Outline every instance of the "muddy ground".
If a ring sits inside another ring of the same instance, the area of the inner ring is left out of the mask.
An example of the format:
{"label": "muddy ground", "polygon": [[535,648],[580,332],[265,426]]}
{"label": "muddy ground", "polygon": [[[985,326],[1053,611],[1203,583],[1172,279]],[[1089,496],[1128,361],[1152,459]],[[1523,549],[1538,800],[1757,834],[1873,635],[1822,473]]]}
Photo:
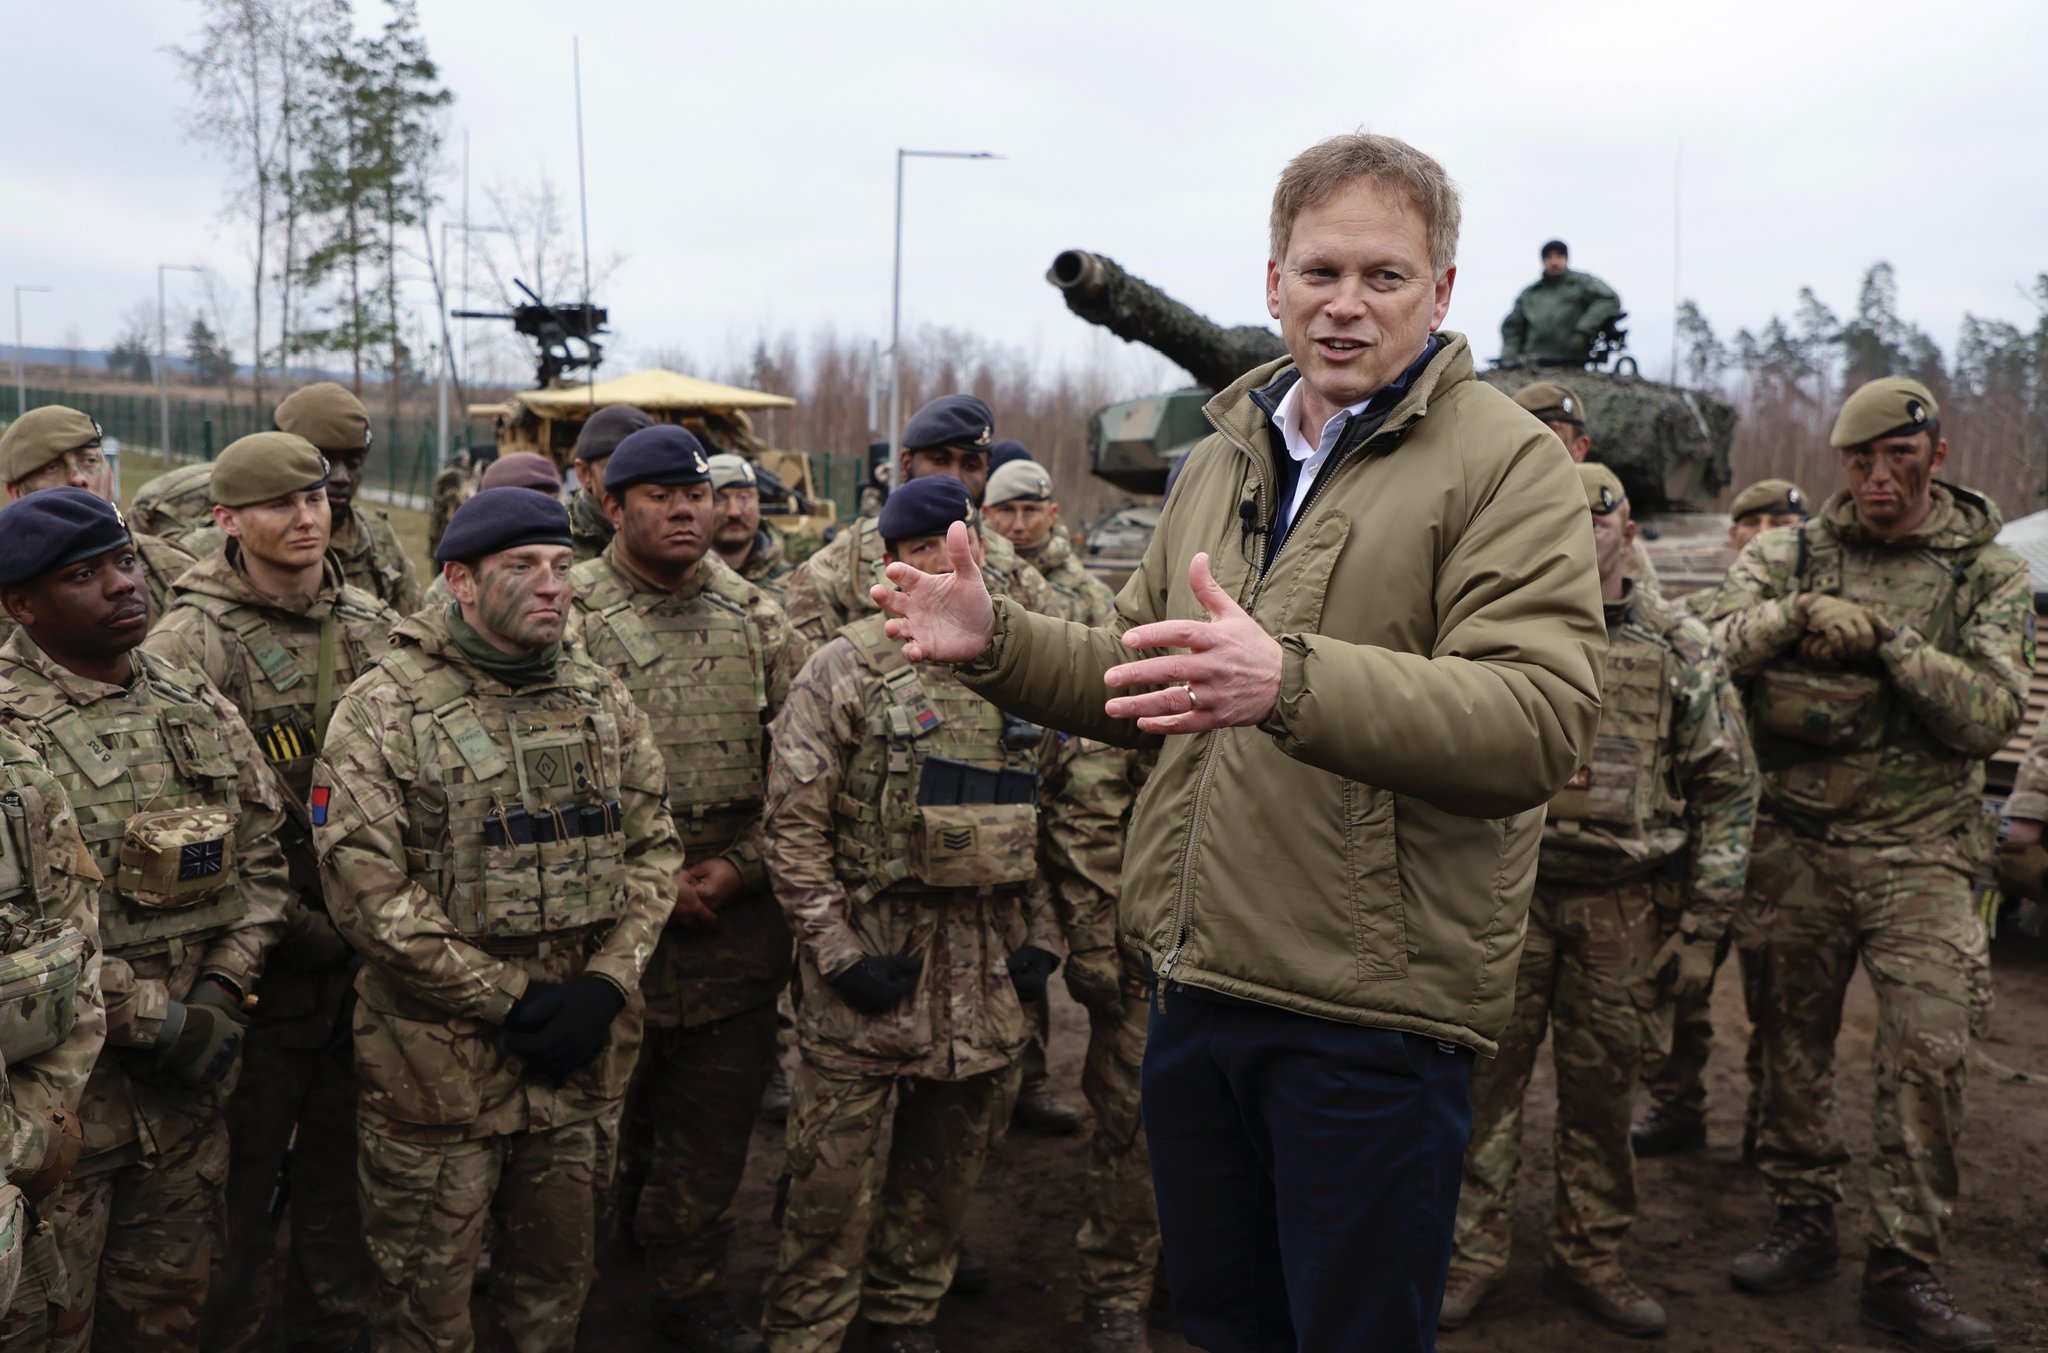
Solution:
{"label": "muddy ground", "polygon": [[[1672,1332],[1657,1345],[1674,1353],[1883,1350],[1901,1346],[1858,1324],[1852,1240],[1861,1233],[1861,1164],[1850,1166],[1843,1212],[1844,1273],[1829,1285],[1770,1299],[1735,1293],[1724,1276],[1728,1258],[1758,1237],[1769,1216],[1766,1192],[1738,1158],[1743,1017],[1735,981],[1716,990],[1716,1023],[1732,1035],[1718,1041],[1711,1067],[1710,1149],[1695,1156],[1644,1162],[1639,1176],[1643,1210],[1627,1251],[1639,1276],[1669,1310]],[[1018,1137],[1009,1139],[992,1161],[967,1235],[994,1270],[986,1295],[947,1300],[937,1328],[948,1353],[1020,1353],[1073,1348],[1080,1314],[1071,1276],[1084,1139]],[[2048,1225],[2048,1088],[2002,1084],[1976,1073],[1970,1085],[1962,1158],[1963,1196],[1952,1228],[1948,1278],[1968,1308],[1995,1321],[2002,1350],[2048,1349],[2048,1272],[2035,1257]],[[1511,1284],[1468,1329],[1441,1337],[1445,1353],[1546,1353],[1647,1347],[1601,1329],[1536,1290],[1549,1209],[1553,1086],[1545,1067],[1532,1093]],[[2048,945],[2016,938],[1994,945],[1997,1003],[1990,1052],[2008,1065],[2048,1070]],[[617,1245],[606,1255],[578,1348],[593,1353],[659,1348],[645,1330],[645,1282],[630,1247]],[[773,1257],[769,1191],[783,1155],[779,1131],[763,1125],[757,1133],[734,1250],[733,1290],[758,1298]],[[1869,1055],[1875,1005],[1861,976],[1851,990],[1839,1058],[1845,1131],[1859,1163],[1868,1151]],[[1055,982],[1054,1084],[1076,1104],[1085,1019]],[[1181,1353],[1191,1345],[1162,1333],[1153,1340],[1158,1353]]]}

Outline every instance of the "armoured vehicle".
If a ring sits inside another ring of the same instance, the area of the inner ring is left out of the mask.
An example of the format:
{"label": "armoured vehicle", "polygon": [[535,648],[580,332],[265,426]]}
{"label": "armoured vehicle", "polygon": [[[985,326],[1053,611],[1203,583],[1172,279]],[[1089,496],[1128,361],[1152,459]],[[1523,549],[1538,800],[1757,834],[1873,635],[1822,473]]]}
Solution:
{"label": "armoured vehicle", "polygon": [[[1730,459],[1736,415],[1731,406],[1711,396],[1640,378],[1625,358],[1617,370],[1504,368],[1482,372],[1481,378],[1510,394],[1536,379],[1561,376],[1581,394],[1596,441],[1595,457],[1616,470],[1643,517],[1652,556],[1660,571],[1679,590],[1716,581],[1729,561],[1723,520],[1702,513],[1732,476]],[[1091,427],[1095,474],[1132,492],[1162,493],[1172,465],[1210,430],[1201,409],[1212,391],[1227,386],[1252,367],[1285,355],[1282,337],[1261,325],[1220,326],[1101,255],[1070,249],[1056,256],[1046,276],[1074,313],[1126,339],[1153,347],[1192,374],[1200,385],[1111,405],[1095,414]]]}

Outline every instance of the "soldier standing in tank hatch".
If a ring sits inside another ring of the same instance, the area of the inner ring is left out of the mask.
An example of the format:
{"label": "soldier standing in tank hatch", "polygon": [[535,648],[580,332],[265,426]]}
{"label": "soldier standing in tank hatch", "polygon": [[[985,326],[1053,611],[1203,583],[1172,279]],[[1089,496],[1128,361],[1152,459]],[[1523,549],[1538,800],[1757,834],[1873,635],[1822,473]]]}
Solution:
{"label": "soldier standing in tank hatch", "polygon": [[2021,720],[2034,655],[2032,595],[2025,562],[1993,543],[2001,518],[1988,500],[1933,478],[1945,459],[1937,402],[1920,382],[1890,376],[1865,384],[1846,399],[1831,435],[1848,481],[1807,524],[1760,534],[1736,560],[1716,602],[1715,630],[1731,673],[1743,686],[1765,784],[1746,904],[1738,914],[1738,942],[1758,950],[1764,1085],[1756,1154],[1777,1211],[1764,1239],[1731,1265],[1731,1279],[1745,1291],[1775,1293],[1832,1277],[1839,1261],[1833,1210],[1847,1153],[1833,1114],[1833,1060],[1844,991],[1860,959],[1876,995],[1875,1078],[1862,1318],[1931,1349],[1989,1350],[1990,1326],[1962,1311],[1933,1269],[1959,1186],[1955,1155],[1970,1039],[1988,990],[1986,933],[1972,906],[1971,877],[1989,847],[1978,803],[1985,759],[2003,745]]}
{"label": "soldier standing in tank hatch", "polygon": [[1624,570],[1635,531],[1621,481],[1605,466],[1581,464],[1609,633],[1602,680],[1602,716],[1593,758],[1550,804],[1540,849],[1526,945],[1515,983],[1515,1014],[1496,1058],[1473,1073],[1474,1128],[1467,1151],[1452,1264],[1438,1325],[1458,1329],[1504,1283],[1520,1155],[1522,1108],[1547,1023],[1553,1024],[1558,1086],[1556,1208],[1542,1288],[1621,1333],[1645,1338],[1665,1331],[1665,1311],[1624,1271],[1618,1251],[1637,1209],[1628,1122],[1649,993],[1657,985],[1688,995],[1708,985],[1743,886],[1757,805],[1756,767],[1734,692],[1701,624],[1636,588]]}
{"label": "soldier standing in tank hatch", "polygon": [[709,457],[715,512],[714,545],[723,563],[780,602],[795,566],[786,557],[778,536],[762,526],[757,472],[754,464],[741,455],[722,453]]}
{"label": "soldier standing in tank hatch", "polygon": [[[774,725],[765,832],[770,875],[797,935],[802,972],[798,1064],[788,1130],[792,1184],[762,1330],[775,1353],[827,1353],[840,1347],[857,1312],[870,1320],[869,1348],[884,1353],[936,1351],[930,1325],[952,1276],[960,1229],[988,1149],[1007,1119],[1029,1026],[1020,998],[1038,997],[1058,963],[1054,922],[1035,883],[1035,751],[1008,744],[999,711],[961,686],[948,667],[907,663],[877,613],[858,618],[810,657]],[[945,569],[945,528],[973,514],[967,489],[947,476],[926,476],[893,492],[878,521],[889,560]],[[889,1160],[878,1158],[881,1131],[894,1114]]]}
{"label": "soldier standing in tank hatch", "polygon": [[645,717],[666,764],[671,809],[689,861],[685,882],[643,982],[648,1027],[624,1123],[625,1161],[642,1182],[633,1226],[654,1281],[651,1326],[668,1344],[691,1353],[737,1353],[761,1347],[759,1335],[736,1316],[722,1287],[734,1222],[727,1216],[743,1175],[756,1112],[775,1059],[776,999],[790,982],[791,932],[769,887],[760,831],[767,759],[765,722],[781,707],[790,677],[786,623],[777,604],[711,553],[715,517],[712,466],[695,436],[678,426],[655,426],[628,435],[606,462],[604,505],[615,532],[603,555],[572,570],[587,654],[621,680]]}
{"label": "soldier standing in tank hatch", "polygon": [[615,405],[600,409],[588,417],[578,432],[574,452],[578,486],[568,505],[576,562],[598,557],[612,537],[613,528],[603,509],[603,483],[606,461],[626,436],[654,425],[652,417],[635,406]]}
{"label": "soldier standing in tank hatch", "polygon": [[[90,415],[69,407],[51,405],[29,411],[10,424],[0,436],[0,478],[5,480],[7,501],[16,501],[37,490],[65,486],[85,490],[110,503],[114,501],[112,464],[103,452],[101,427]],[[130,530],[147,586],[152,615],[160,615],[170,602],[171,585],[194,561],[194,555],[166,539]],[[0,631],[12,624],[0,616]]]}
{"label": "soldier standing in tank hatch", "polygon": [[53,1227],[40,1215],[79,1160],[83,1143],[79,1111],[86,1083],[103,1048],[106,1030],[97,917],[98,871],[78,831],[77,818],[62,788],[30,746],[0,732],[0,988],[11,994],[0,1000],[0,1160],[6,1164],[0,1187],[0,1348],[44,1348],[66,1297]]}
{"label": "soldier standing in tank hatch", "polygon": [[[205,677],[236,706],[285,789],[288,820],[282,842],[295,890],[284,934],[268,959],[243,1047],[244,1072],[227,1109],[232,1162],[226,1185],[226,1245],[217,1260],[207,1308],[205,1347],[225,1351],[262,1347],[281,1315],[293,1349],[338,1351],[349,1347],[367,1322],[372,1280],[356,1203],[356,1079],[343,1032],[352,1002],[352,952],[328,919],[312,849],[306,795],[334,702],[390,645],[389,629],[400,617],[374,595],[347,582],[327,552],[331,517],[326,495],[328,464],[311,442],[271,431],[236,440],[212,465],[213,516],[226,542],[178,580],[175,602],[145,643],[146,651]],[[280,1272],[273,1205],[288,1178],[289,1267]]]}
{"label": "soldier standing in tank hatch", "polygon": [[363,958],[355,1036],[364,1235],[378,1276],[370,1346],[381,1353],[470,1346],[470,1288],[490,1216],[501,1226],[490,1296],[499,1326],[518,1349],[568,1349],[592,1278],[598,1120],[621,1100],[640,1040],[639,982],[672,904],[682,860],[666,799],[660,754],[623,685],[560,639],[571,599],[569,525],[562,504],[523,488],[480,491],[454,513],[438,551],[456,603],[413,613],[393,630],[396,644],[338,704],[308,803],[331,918]]}
{"label": "soldier standing in tank hatch", "polygon": [[224,1110],[238,1061],[246,1004],[290,905],[289,875],[277,841],[285,821],[276,782],[234,707],[198,677],[141,650],[149,619],[138,555],[117,510],[89,492],[63,487],[32,494],[0,512],[0,600],[21,628],[0,649],[0,702],[8,728],[38,751],[69,797],[101,880],[98,899],[108,1031],[83,1100],[84,1155],[46,1214],[54,1226],[68,1283],[49,1346],[56,1350],[196,1350],[230,1150]]}
{"label": "soldier standing in tank hatch", "polygon": [[1501,325],[1501,365],[1525,363],[1541,366],[1579,366],[1588,360],[1596,335],[1623,315],[1620,299],[1613,289],[1595,276],[1570,269],[1568,248],[1562,240],[1553,239],[1544,244],[1541,251],[1542,275],[1520,293]]}

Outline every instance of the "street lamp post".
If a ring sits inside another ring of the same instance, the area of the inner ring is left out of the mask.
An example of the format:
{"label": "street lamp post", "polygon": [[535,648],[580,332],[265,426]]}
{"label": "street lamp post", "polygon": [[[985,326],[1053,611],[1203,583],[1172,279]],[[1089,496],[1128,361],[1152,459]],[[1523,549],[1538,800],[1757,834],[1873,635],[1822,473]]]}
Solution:
{"label": "street lamp post", "polygon": [[[446,465],[450,457],[450,384],[454,354],[447,327],[444,285],[442,292],[444,314],[441,319],[442,351],[437,383],[437,465]],[[464,220],[451,226],[463,235],[465,252],[464,283],[466,292],[469,235],[476,233],[512,233],[504,227],[484,224],[472,224]],[[440,268],[445,276],[448,260],[448,233],[452,223],[444,221],[441,225],[441,239]],[[462,304],[468,303],[465,293]]]}
{"label": "street lamp post", "polygon": [[15,339],[14,350],[14,380],[16,392],[15,417],[25,412],[25,393],[23,347],[23,331],[21,297],[26,292],[47,293],[52,289],[44,286],[16,284],[13,289],[14,299]]}
{"label": "street lamp post", "polygon": [[891,362],[889,397],[889,456],[884,472],[884,482],[891,491],[898,485],[901,439],[900,363],[900,320],[904,162],[910,157],[951,159],[992,160],[1006,157],[990,152],[956,152],[897,148],[894,240],[894,264],[892,277]]}
{"label": "street lamp post", "polygon": [[155,371],[159,394],[160,434],[159,455],[168,461],[171,455],[169,427],[167,364],[167,316],[166,312],[165,275],[170,270],[204,273],[205,269],[201,266],[159,263],[157,267],[159,300],[158,310],[159,328],[159,344]]}

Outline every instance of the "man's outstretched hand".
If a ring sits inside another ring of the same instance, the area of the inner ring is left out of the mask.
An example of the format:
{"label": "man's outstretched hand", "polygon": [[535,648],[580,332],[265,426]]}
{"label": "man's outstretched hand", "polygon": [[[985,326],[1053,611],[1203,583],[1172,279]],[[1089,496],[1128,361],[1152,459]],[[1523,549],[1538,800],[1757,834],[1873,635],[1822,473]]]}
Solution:
{"label": "man's outstretched hand", "polygon": [[952,574],[928,574],[900,561],[887,565],[886,575],[894,587],[877,584],[870,589],[873,599],[891,618],[885,624],[889,637],[904,641],[904,656],[910,661],[966,662],[980,655],[994,635],[994,610],[987,588],[970,550],[967,525],[957,521],[948,528],[946,543]]}
{"label": "man's outstretched hand", "polygon": [[1110,668],[1104,683],[1115,689],[1153,685],[1164,689],[1108,699],[1104,712],[1115,718],[1135,718],[1140,731],[1171,734],[1197,733],[1223,727],[1258,725],[1270,716],[1278,700],[1284,659],[1279,643],[1212,578],[1208,553],[1197,553],[1189,564],[1191,592],[1208,613],[1208,621],[1170,620],[1135,627],[1124,633],[1123,642],[1130,649],[1179,648],[1189,652],[1148,658]]}

